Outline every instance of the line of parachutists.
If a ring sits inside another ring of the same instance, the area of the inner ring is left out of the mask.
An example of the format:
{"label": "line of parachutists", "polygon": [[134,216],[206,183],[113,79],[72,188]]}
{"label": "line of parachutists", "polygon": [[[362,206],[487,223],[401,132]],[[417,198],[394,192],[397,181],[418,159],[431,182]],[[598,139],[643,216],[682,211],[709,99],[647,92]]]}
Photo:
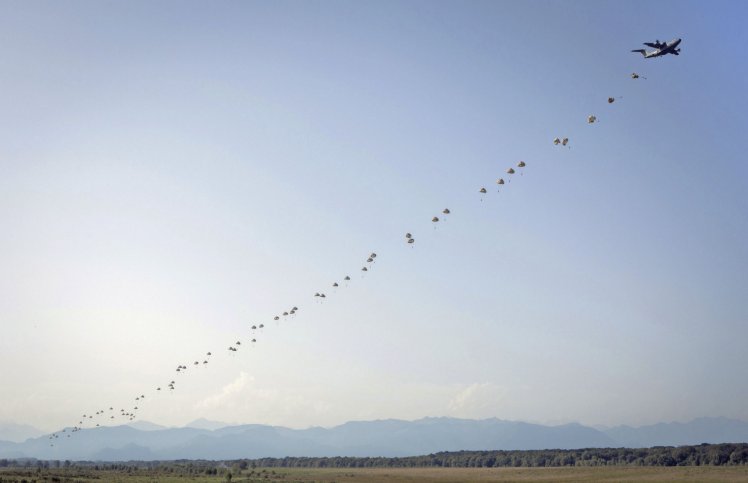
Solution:
{"label": "line of parachutists", "polygon": [[[73,426],[49,435],[50,446],[54,446],[54,442],[62,437],[70,438],[72,433],[80,431],[86,427],[98,427],[106,422],[123,421],[132,421],[136,419],[138,410],[144,403],[147,396],[143,393],[134,396],[128,405],[122,405],[117,409],[113,406],[84,413]],[[187,364],[179,363],[175,368],[176,375],[180,375],[188,372],[188,364],[194,367],[208,366],[213,352],[207,351],[204,355]],[[511,176],[519,171],[520,175],[527,165],[526,161],[519,161],[516,165],[505,170],[507,181],[500,177],[495,181],[499,188],[509,182]],[[293,306],[273,317],[274,321],[284,320],[295,315],[299,310],[298,306]],[[250,325],[251,337],[246,342],[251,345],[257,342],[257,334],[266,326],[262,323]],[[371,269],[377,257],[377,253],[371,252],[359,270],[366,273]],[[168,383],[154,388],[156,393],[169,392],[176,390],[176,382],[173,378]],[[565,137],[561,138],[556,137],[552,142],[557,146],[569,147],[569,138]],[[226,348],[229,353],[237,352],[242,345],[242,340],[237,340]],[[405,236],[405,243],[412,246],[416,243],[414,237],[409,231]],[[322,291],[313,293],[316,300],[324,300],[328,296]],[[597,118],[594,114],[587,117],[587,123],[592,124],[597,123]],[[440,212],[444,219],[451,214],[450,208],[445,208]],[[477,190],[482,195],[487,193],[487,189],[483,186]],[[431,221],[436,224],[441,221],[439,216],[434,216]],[[613,104],[617,98],[609,97],[606,103]],[[631,73],[631,79],[637,79],[641,77],[636,73]],[[341,279],[345,282],[351,281],[351,277],[347,275]],[[340,283],[336,281],[330,285],[334,288],[340,287]]]}

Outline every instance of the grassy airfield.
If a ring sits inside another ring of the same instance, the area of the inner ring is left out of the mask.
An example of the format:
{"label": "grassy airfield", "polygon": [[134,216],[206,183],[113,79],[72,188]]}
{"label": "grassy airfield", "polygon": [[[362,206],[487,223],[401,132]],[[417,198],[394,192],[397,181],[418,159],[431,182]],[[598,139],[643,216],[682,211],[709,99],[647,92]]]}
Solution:
{"label": "grassy airfield", "polygon": [[189,482],[199,483],[234,482],[265,482],[272,481],[316,483],[345,482],[355,483],[392,482],[596,482],[673,482],[677,481],[706,482],[748,482],[748,466],[636,467],[612,466],[605,467],[519,468],[367,468],[363,469],[337,468],[256,468],[232,473],[230,477],[228,470],[219,475],[171,475],[167,472],[150,470],[126,471],[83,469],[31,469],[7,468],[0,470],[0,483],[43,482],[79,483],[100,482],[146,483],[161,482],[166,483]]}

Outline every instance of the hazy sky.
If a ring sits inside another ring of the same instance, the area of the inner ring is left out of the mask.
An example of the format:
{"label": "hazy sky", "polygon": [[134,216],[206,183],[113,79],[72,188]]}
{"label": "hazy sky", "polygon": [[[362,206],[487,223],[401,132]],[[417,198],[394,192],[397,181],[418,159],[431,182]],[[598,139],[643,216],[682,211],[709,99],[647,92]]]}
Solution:
{"label": "hazy sky", "polygon": [[[635,425],[705,416],[748,418],[748,243],[746,133],[748,127],[746,2],[433,2],[51,2],[3,1],[0,9],[0,419],[51,429],[76,423],[80,415],[110,406],[129,407],[136,395],[148,393],[139,418],[171,426],[202,417],[235,423],[266,423],[297,427],[334,425],[352,419],[440,416]],[[647,41],[683,38],[681,56],[646,60],[630,51]],[[529,166],[499,194],[493,181],[521,159]],[[380,255],[365,277],[359,270],[371,250]],[[271,317],[296,305],[297,316],[276,324]],[[251,349],[249,325],[267,325]],[[429,220],[447,206],[453,213],[436,227]],[[191,367],[208,350],[215,353],[208,367]],[[174,394],[156,394],[171,378],[178,381]],[[569,136],[571,150],[552,145],[555,136]],[[418,240],[412,248],[403,241],[407,230]],[[237,354],[226,351],[237,339],[243,342]],[[346,274],[351,282],[333,291]],[[177,377],[178,363],[191,369]],[[648,79],[631,80],[634,70]],[[312,294],[327,293],[322,304]]]}

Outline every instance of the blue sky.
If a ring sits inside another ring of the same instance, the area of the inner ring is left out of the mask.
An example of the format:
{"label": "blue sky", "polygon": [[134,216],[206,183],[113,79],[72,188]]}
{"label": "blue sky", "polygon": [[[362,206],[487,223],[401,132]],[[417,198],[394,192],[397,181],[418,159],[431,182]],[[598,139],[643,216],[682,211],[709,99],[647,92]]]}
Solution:
{"label": "blue sky", "polygon": [[[704,416],[748,418],[744,377],[748,312],[744,133],[747,120],[745,4],[738,2],[558,2],[5,2],[0,5],[0,225],[0,314],[4,335],[0,341],[0,383],[7,390],[0,418],[54,429],[96,406],[117,404],[174,378],[173,368],[210,350],[217,355],[206,371],[181,377],[178,391],[143,408],[140,417],[162,424],[181,424],[197,417],[304,427],[361,419],[444,415],[597,424],[639,424]],[[683,37],[681,56],[647,60],[630,52],[643,42]],[[250,337],[249,324],[267,323],[254,348],[225,355],[227,345]],[[528,167],[498,194],[493,181],[521,159]],[[275,324],[271,317],[297,304],[301,310],[294,319]],[[362,277],[360,268],[371,250],[379,254],[372,270]],[[429,220],[447,206],[453,213],[436,227]],[[556,137],[570,137],[570,150],[552,145]],[[335,291],[330,285],[348,274],[353,281]],[[415,247],[404,244],[405,231],[415,234]],[[312,296],[321,290],[330,295],[323,304]]]}

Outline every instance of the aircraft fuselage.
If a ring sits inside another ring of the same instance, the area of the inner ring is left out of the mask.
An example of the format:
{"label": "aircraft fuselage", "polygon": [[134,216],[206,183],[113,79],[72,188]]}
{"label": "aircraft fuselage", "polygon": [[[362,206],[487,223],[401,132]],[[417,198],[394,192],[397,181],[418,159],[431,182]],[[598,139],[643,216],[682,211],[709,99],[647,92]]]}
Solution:
{"label": "aircraft fuselage", "polygon": [[681,43],[682,39],[678,38],[666,43],[663,47],[647,52],[642,49],[633,51],[636,52],[641,52],[645,58],[651,58],[663,56],[667,54],[679,55],[680,49],[677,48],[680,43]]}

